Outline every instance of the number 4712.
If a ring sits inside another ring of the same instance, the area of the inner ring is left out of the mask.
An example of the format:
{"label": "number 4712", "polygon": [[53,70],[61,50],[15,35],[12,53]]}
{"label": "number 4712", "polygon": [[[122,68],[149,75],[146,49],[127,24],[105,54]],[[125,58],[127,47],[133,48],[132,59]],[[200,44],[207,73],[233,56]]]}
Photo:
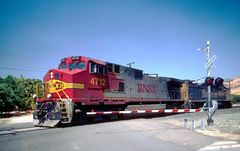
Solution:
{"label": "number 4712", "polygon": [[90,82],[92,85],[97,86],[102,86],[100,87],[105,86],[106,86],[106,82],[105,79],[99,78],[95,78],[95,77],[91,79]]}

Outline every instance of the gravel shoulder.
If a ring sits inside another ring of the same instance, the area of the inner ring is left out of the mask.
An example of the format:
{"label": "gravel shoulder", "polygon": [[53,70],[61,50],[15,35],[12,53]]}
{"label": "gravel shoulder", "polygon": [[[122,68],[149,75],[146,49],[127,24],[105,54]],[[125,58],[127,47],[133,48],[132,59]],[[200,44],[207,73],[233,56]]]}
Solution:
{"label": "gravel shoulder", "polygon": [[1,126],[3,124],[11,124],[20,123],[24,123],[33,122],[33,115],[31,114],[26,114],[28,115],[14,116],[6,118],[0,118],[0,122]]}
{"label": "gravel shoulder", "polygon": [[[232,108],[230,109],[225,109],[217,110],[215,114],[213,115],[214,125],[212,126],[207,126],[207,112],[195,113],[190,113],[180,114],[169,116],[159,118],[160,121],[182,127],[186,127],[187,129],[191,129],[195,131],[203,134],[220,138],[224,139],[239,140],[240,140],[240,108]],[[187,120],[187,124],[185,126],[184,122],[185,118]],[[192,124],[194,119],[194,129]]]}

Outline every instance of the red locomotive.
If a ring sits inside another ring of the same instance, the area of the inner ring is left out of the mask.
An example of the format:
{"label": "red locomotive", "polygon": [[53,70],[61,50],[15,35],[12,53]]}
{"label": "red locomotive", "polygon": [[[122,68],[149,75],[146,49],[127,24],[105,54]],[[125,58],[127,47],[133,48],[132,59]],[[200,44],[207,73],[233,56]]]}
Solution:
{"label": "red locomotive", "polygon": [[[206,86],[204,85],[198,85],[189,80],[183,80],[171,78],[161,77],[157,75],[144,74],[142,70],[137,69],[86,57],[80,56],[75,56],[62,59],[59,65],[58,69],[50,69],[44,77],[44,98],[36,100],[34,116],[34,124],[44,126],[55,125],[60,122],[63,123],[71,123],[75,115],[80,112],[83,117],[87,112],[96,111],[123,111],[137,105],[146,107],[148,105],[152,107],[154,105],[159,107],[160,104],[164,104],[166,108],[198,108],[203,106],[207,99]],[[228,90],[221,83],[213,87],[213,97],[215,97],[222,106],[229,107],[231,104],[227,97]]]}

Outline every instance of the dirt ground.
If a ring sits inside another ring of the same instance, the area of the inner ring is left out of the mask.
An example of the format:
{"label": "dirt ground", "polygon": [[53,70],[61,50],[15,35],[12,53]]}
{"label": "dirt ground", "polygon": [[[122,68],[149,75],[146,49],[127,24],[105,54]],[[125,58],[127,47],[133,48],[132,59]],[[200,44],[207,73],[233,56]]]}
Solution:
{"label": "dirt ground", "polygon": [[214,120],[214,124],[212,126],[208,126],[207,123],[207,116],[208,118],[207,112],[197,113],[190,113],[167,116],[160,119],[163,123],[164,122],[182,127],[186,127],[187,128],[203,134],[221,138],[226,139],[236,140],[240,140],[240,108],[232,108],[230,109],[225,109],[217,110],[215,114],[213,115],[212,119]]}
{"label": "dirt ground", "polygon": [[31,114],[26,114],[28,115],[14,116],[6,118],[0,118],[0,124],[9,124],[18,123],[22,123],[33,122],[33,115]]}

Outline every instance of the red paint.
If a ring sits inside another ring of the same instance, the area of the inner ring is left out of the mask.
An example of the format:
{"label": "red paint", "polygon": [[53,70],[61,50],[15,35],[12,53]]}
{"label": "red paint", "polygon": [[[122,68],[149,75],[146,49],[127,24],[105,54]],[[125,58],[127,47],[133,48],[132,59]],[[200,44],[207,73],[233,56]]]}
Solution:
{"label": "red paint", "polygon": [[201,112],[201,109],[196,109],[196,112]]}
{"label": "red paint", "polygon": [[156,86],[148,84],[143,84],[137,83],[137,92],[144,93],[156,93]]}
{"label": "red paint", "polygon": [[151,110],[146,110],[146,113],[151,113],[153,111]]}
{"label": "red paint", "polygon": [[161,109],[157,112],[160,113],[164,113],[165,112],[164,109]]}
{"label": "red paint", "polygon": [[177,113],[178,111],[178,109],[173,109],[172,111],[173,113]]}

